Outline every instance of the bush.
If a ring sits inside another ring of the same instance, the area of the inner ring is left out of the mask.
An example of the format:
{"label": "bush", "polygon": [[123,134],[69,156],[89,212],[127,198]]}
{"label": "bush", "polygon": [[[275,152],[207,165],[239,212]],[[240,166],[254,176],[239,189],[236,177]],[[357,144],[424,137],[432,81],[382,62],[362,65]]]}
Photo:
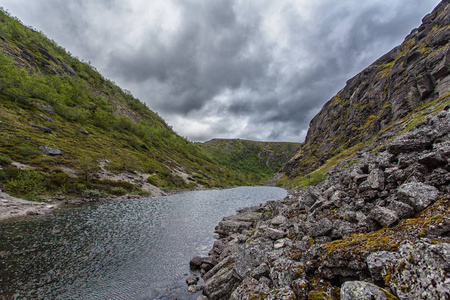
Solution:
{"label": "bush", "polygon": [[117,196],[121,196],[124,195],[128,193],[128,191],[122,187],[113,187],[112,189],[111,187],[110,194]]}
{"label": "bush", "polygon": [[95,199],[103,197],[107,196],[106,195],[104,192],[97,189],[87,189],[83,191],[81,195],[85,198],[91,198]]}
{"label": "bush", "polygon": [[44,193],[46,192],[45,177],[41,174],[34,171],[22,170],[18,170],[14,175],[11,173],[7,174],[8,178],[5,185],[8,192],[15,196],[22,197],[26,199],[36,201],[41,200]]}
{"label": "bush", "polygon": [[0,154],[0,165],[2,166],[6,166],[11,164],[12,162],[12,161],[9,156]]}
{"label": "bush", "polygon": [[150,176],[147,178],[147,182],[152,185],[157,186],[159,185],[159,183],[157,179],[157,178],[154,177],[154,176]]}

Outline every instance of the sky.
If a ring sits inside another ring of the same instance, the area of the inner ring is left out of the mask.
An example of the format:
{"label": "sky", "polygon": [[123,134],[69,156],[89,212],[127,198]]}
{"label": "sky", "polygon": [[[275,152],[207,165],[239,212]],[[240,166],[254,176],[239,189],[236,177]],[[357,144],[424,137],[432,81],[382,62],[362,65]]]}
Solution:
{"label": "sky", "polygon": [[326,102],[345,86],[345,82],[401,42],[440,1],[432,0],[224,0],[0,0],[0,5],[27,25],[41,31],[75,56],[91,64],[107,78],[129,91],[166,120],[178,134],[192,141],[205,141],[214,138],[236,138],[265,141],[279,141],[302,142],[306,135],[310,121]]}

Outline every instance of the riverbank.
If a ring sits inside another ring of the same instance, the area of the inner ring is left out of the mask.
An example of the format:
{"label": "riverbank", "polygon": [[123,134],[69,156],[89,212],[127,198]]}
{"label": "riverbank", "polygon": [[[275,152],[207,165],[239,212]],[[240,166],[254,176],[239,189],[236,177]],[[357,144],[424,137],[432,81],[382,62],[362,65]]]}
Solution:
{"label": "riverbank", "polygon": [[215,229],[221,238],[214,243],[208,257],[196,257],[191,260],[191,267],[200,269],[204,280],[204,285],[191,284],[190,290],[202,290],[209,300],[235,299],[449,299],[450,287],[447,271],[450,267],[450,182],[450,106],[441,112],[416,125],[411,131],[390,139],[385,135],[373,144],[381,150],[374,153],[368,148],[341,162],[327,172],[327,178],[316,186],[297,191],[282,201],[271,201],[266,204],[241,210],[237,215],[224,218]]}
{"label": "riverbank", "polygon": [[14,197],[4,192],[0,192],[0,221],[18,217],[29,216],[45,215],[60,207],[62,203],[58,201],[44,202],[35,202],[22,199]]}
{"label": "riverbank", "polygon": [[136,199],[142,199],[152,197],[164,197],[174,195],[185,192],[208,190],[219,190],[236,188],[236,185],[224,188],[207,188],[201,187],[182,190],[175,190],[168,192],[163,192],[161,189],[153,190],[151,195],[147,196],[143,196],[134,194],[127,194],[120,196],[113,196],[94,198],[68,198],[68,196],[61,196],[61,200],[48,200],[44,202],[36,202],[14,197],[4,192],[0,191],[0,221],[16,218],[18,217],[46,215],[60,208],[64,208],[66,206],[80,205],[88,203],[106,201],[120,201]]}

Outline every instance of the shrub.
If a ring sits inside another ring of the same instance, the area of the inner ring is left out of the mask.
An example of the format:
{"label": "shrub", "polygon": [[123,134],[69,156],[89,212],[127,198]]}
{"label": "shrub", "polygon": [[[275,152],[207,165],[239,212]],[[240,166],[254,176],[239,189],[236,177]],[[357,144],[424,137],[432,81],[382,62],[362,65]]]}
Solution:
{"label": "shrub", "polygon": [[41,199],[43,194],[46,192],[45,177],[41,174],[34,171],[24,170],[18,170],[17,175],[8,174],[8,178],[6,182],[7,191],[16,196],[22,197],[26,199],[36,201]]}
{"label": "shrub", "polygon": [[97,189],[87,189],[83,191],[81,195],[85,198],[92,198],[96,199],[98,198],[105,197],[106,195],[104,192]]}
{"label": "shrub", "polygon": [[127,190],[122,187],[114,187],[110,189],[110,194],[117,196],[121,196],[127,194],[128,192]]}
{"label": "shrub", "polygon": [[9,156],[0,154],[0,165],[3,166],[9,165],[13,162],[12,161]]}
{"label": "shrub", "polygon": [[150,176],[147,178],[147,182],[152,185],[157,186],[159,185],[159,183],[157,179],[157,178],[154,177],[154,176]]}

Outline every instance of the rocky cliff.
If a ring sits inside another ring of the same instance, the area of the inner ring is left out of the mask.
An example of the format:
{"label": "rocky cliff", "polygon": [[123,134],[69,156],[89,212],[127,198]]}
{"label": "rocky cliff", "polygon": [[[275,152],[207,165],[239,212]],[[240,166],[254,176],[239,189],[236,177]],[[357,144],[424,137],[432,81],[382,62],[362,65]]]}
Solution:
{"label": "rocky cliff", "polygon": [[424,18],[423,24],[406,38],[404,44],[383,57],[349,82],[345,88],[325,106],[312,122],[307,140],[298,155],[282,169],[292,178],[321,166],[326,166],[321,182],[301,189],[293,190],[286,199],[242,210],[236,215],[224,218],[215,229],[220,238],[214,243],[208,257],[195,257],[191,262],[191,267],[203,273],[204,285],[198,285],[195,277],[189,279],[190,291],[203,290],[204,299],[450,299],[449,273],[450,269],[450,109],[448,48],[450,1],[442,1],[432,13]]}
{"label": "rocky cliff", "polygon": [[448,1],[442,1],[431,14],[424,17],[421,26],[410,33],[401,45],[391,50],[353,78],[347,81],[346,86],[326,104],[318,114],[312,120],[304,143],[299,152],[281,170],[291,179],[310,172],[324,164],[328,159],[355,145],[368,142],[385,127],[396,122],[413,110],[434,98],[443,96],[450,91],[450,60],[449,45],[450,33]]}

